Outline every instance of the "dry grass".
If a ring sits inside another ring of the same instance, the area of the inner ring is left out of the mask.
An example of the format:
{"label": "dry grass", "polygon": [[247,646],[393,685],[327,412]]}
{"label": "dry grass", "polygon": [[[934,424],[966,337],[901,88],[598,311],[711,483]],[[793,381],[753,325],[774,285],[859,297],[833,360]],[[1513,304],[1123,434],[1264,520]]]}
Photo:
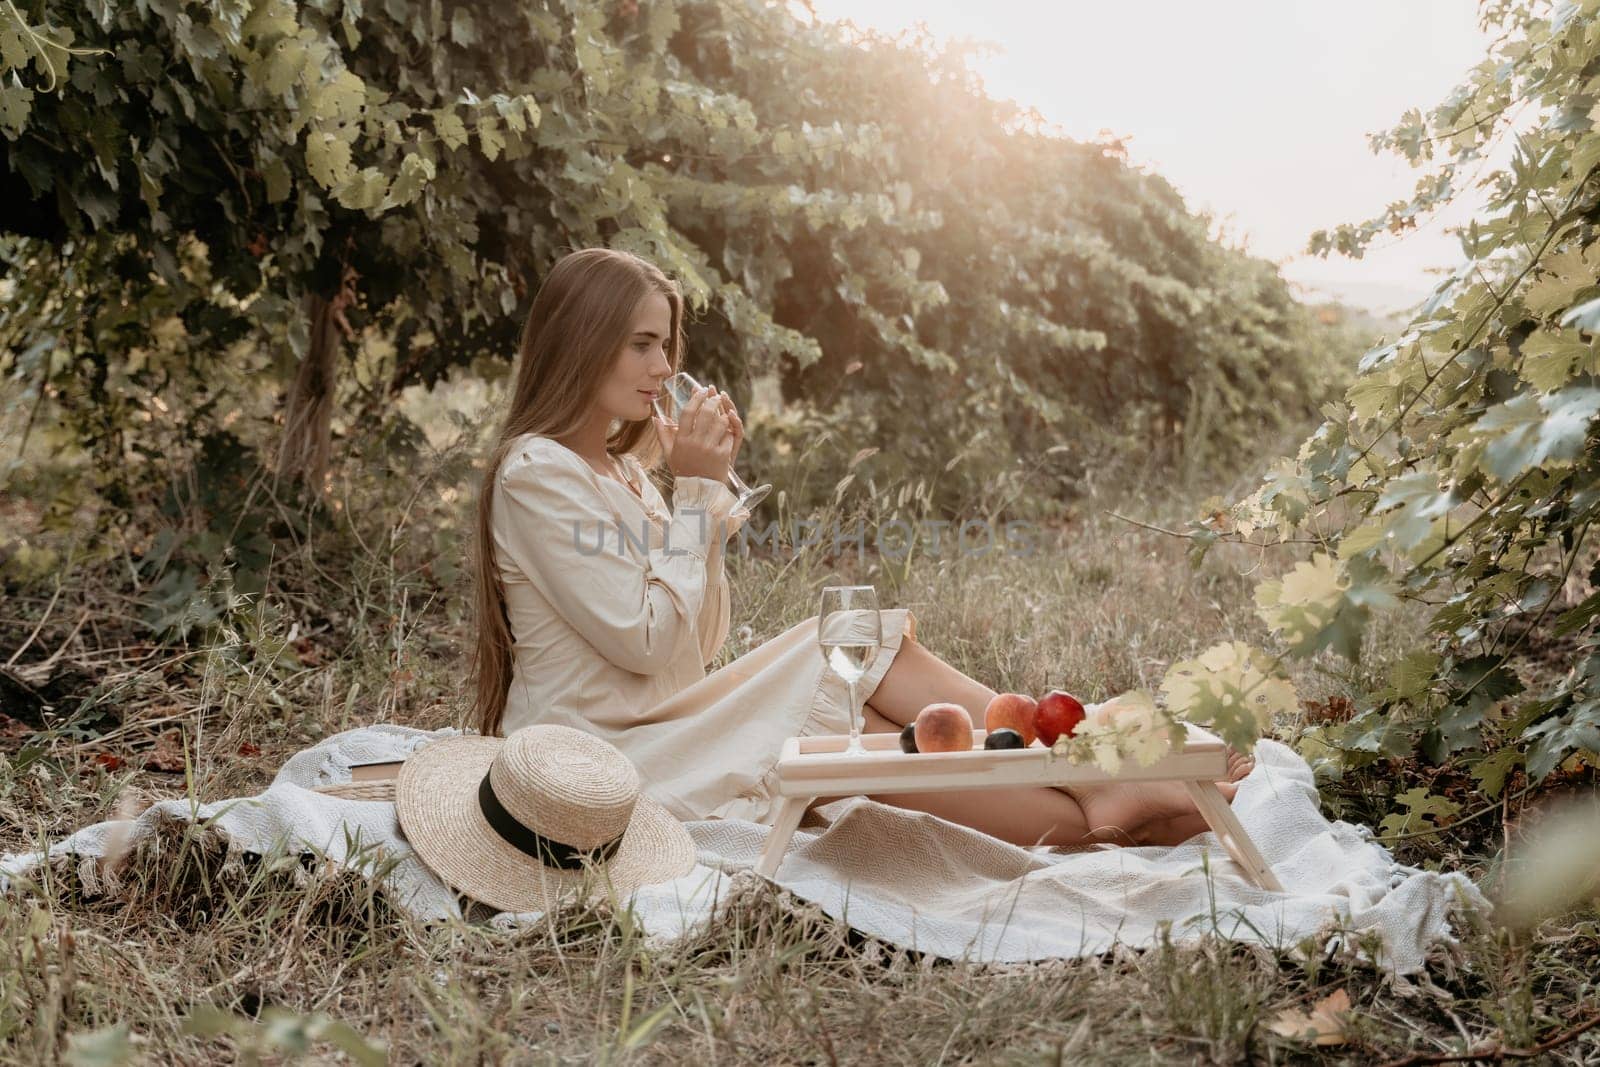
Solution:
{"label": "dry grass", "polygon": [[[647,949],[626,917],[600,906],[570,909],[514,934],[459,923],[425,927],[395,913],[365,880],[284,857],[230,864],[202,834],[173,831],[137,850],[115,897],[86,897],[71,867],[0,900],[0,1058],[7,1062],[186,1062],[360,1058],[401,1063],[1043,1063],[1372,1062],[1414,1051],[1457,1051],[1469,1040],[1526,1049],[1591,1012],[1598,931],[1591,915],[1517,937],[1489,926],[1468,932],[1459,960],[1431,972],[1432,991],[1400,989],[1318,947],[1293,958],[1218,943],[1020,967],[985,968],[916,957],[862,937],[761,884],[747,883],[723,922],[666,950]],[[0,779],[0,849],[22,849],[105,816],[130,795],[218,797],[258,791],[287,754],[333,731],[384,719],[429,727],[455,722],[463,705],[460,656],[467,625],[464,586],[432,581],[427,565],[454,544],[459,503],[401,509],[414,492],[461,484],[461,466],[442,461],[406,481],[342,488],[340,516],[360,516],[283,558],[252,622],[186,652],[140,644],[113,560],[65,572],[59,599],[50,585],[15,596],[0,611],[0,647],[15,648],[43,620],[21,666],[62,652],[40,690],[54,699],[57,714],[8,739]],[[727,659],[813,613],[818,588],[839,578],[874,582],[888,605],[912,607],[923,643],[991,687],[1030,691],[1067,684],[1093,697],[1156,683],[1167,665],[1223,638],[1263,639],[1250,603],[1254,569],[1282,564],[1220,549],[1192,572],[1178,541],[1109,517],[1109,510],[1174,525],[1220,484],[1175,491],[1155,471],[1106,470],[1101,493],[1080,503],[1033,558],[859,559],[818,550],[729,558],[736,613]],[[1342,987],[1355,1005],[1345,1043],[1317,1048],[1272,1035],[1267,1024]],[[1407,845],[1406,858],[1485,872],[1497,859],[1427,839]],[[1346,696],[1371,679],[1318,664],[1297,678],[1305,698]],[[1365,819],[1385,810],[1383,781],[1348,782],[1329,797]],[[848,520],[885,521],[899,503],[888,493],[846,495]],[[1580,1063],[1600,1055],[1593,1032],[1554,1049],[1552,1061]],[[1404,639],[1404,620],[1375,638],[1374,663]],[[183,774],[143,769],[161,752],[188,762]]]}

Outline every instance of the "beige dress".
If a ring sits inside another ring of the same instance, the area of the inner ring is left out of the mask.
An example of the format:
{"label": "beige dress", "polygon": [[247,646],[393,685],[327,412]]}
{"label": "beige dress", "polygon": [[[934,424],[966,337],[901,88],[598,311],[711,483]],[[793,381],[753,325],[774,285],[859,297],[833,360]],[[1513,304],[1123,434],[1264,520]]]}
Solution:
{"label": "beige dress", "polygon": [[[631,488],[596,472],[583,458],[549,437],[527,434],[512,447],[496,481],[492,526],[514,643],[514,669],[503,726],[505,733],[533,723],[558,723],[588,730],[617,745],[639,768],[644,789],[682,819],[737,818],[770,823],[775,805],[772,770],[787,737],[848,732],[847,686],[825,667],[816,643],[815,615],[708,675],[705,669],[729,634],[731,594],[723,565],[724,541],[741,523],[729,517],[736,499],[727,485],[702,477],[677,478],[670,509],[635,457],[623,457]],[[915,621],[909,609],[885,609],[879,655],[856,687],[858,702],[870,696],[892,663],[904,637],[914,637]]]}

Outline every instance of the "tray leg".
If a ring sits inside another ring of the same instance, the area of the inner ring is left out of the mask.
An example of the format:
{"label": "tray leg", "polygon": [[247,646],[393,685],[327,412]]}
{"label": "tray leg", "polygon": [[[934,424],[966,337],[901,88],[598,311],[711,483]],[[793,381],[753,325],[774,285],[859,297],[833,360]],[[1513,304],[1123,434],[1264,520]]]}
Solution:
{"label": "tray leg", "polygon": [[1185,781],[1184,785],[1200,812],[1227,852],[1243,870],[1248,880],[1259,888],[1282,893],[1283,888],[1237,818],[1228,802],[1211,781]]}
{"label": "tray leg", "polygon": [[783,798],[778,810],[777,817],[765,848],[755,869],[757,873],[771,880],[780,865],[789,843],[812,798],[792,796]]}

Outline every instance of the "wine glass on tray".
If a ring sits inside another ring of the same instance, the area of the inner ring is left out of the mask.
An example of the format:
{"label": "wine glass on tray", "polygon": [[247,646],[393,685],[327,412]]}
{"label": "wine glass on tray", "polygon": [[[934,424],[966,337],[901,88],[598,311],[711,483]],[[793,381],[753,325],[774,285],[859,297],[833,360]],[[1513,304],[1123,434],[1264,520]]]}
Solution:
{"label": "wine glass on tray", "polygon": [[818,637],[819,647],[828,669],[845,681],[848,689],[850,730],[846,753],[861,754],[865,752],[861,742],[863,710],[857,707],[855,686],[875,662],[881,643],[882,622],[875,591],[871,585],[859,586],[829,586],[822,589],[818,615]]}

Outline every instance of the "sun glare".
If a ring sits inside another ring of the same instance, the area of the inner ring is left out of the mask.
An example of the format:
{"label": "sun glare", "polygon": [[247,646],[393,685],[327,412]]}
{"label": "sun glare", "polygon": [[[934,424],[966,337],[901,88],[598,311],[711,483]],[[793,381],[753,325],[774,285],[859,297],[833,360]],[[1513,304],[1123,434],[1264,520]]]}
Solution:
{"label": "sun glare", "polygon": [[1286,277],[1315,291],[1383,311],[1408,302],[1431,288],[1430,269],[1452,266],[1460,256],[1446,218],[1372,251],[1360,262],[1323,261],[1301,254],[1311,231],[1369,217],[1410,192],[1415,177],[1400,161],[1370,155],[1367,135],[1392,125],[1407,108],[1436,105],[1482,55],[1485,45],[1471,0],[1425,0],[1399,5],[1373,0],[1353,0],[1334,9],[1308,3],[1230,2],[1200,5],[1172,0],[1132,5],[991,0],[981,5],[946,0],[812,0],[817,16],[892,33],[923,23],[937,40],[976,39],[996,46],[970,60],[991,95],[1034,108],[1069,136],[1083,140],[1117,139],[1127,146],[1130,162],[1161,173],[1237,242],[1282,264]]}

